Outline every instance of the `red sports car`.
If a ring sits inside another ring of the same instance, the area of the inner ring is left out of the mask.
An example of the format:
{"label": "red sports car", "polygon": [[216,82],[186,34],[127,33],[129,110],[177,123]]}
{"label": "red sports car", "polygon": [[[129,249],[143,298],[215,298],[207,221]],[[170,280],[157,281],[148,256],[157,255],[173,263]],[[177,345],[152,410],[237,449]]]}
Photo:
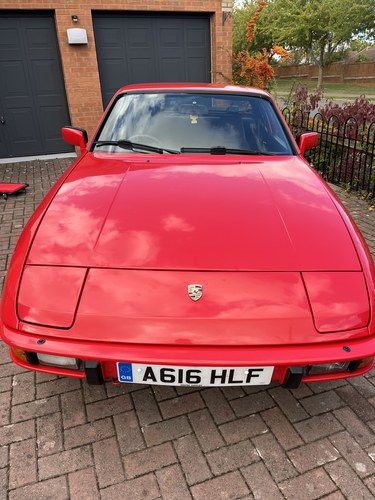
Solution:
{"label": "red sports car", "polygon": [[69,127],[63,128],[63,138],[81,149],[81,154],[47,196],[32,217],[18,242],[7,278],[2,301],[0,332],[15,362],[29,369],[86,379],[91,384],[112,382],[199,386],[268,385],[272,380],[293,389],[301,382],[334,379],[360,375],[373,368],[375,351],[375,268],[361,234],[331,190],[303,158],[305,150],[317,145],[317,133],[302,134],[297,145],[270,94],[256,89],[214,85],[164,84],[128,86],[116,93],[89,143],[85,130]]}

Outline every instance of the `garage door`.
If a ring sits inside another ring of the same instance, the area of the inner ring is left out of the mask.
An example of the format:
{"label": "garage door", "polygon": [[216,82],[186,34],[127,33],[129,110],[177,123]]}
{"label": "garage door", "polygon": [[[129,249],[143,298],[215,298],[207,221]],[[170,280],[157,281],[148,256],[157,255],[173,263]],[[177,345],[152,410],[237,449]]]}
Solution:
{"label": "garage door", "polygon": [[61,127],[70,123],[54,23],[52,15],[5,14],[0,12],[0,157],[6,157],[65,152],[71,151],[71,147],[61,140]]}
{"label": "garage door", "polygon": [[124,85],[132,83],[171,82],[211,82],[210,63],[210,21],[208,15],[204,16],[181,14],[147,14],[137,15],[113,13],[114,14],[94,14],[94,21],[95,38],[103,100],[104,106],[108,103],[114,92]]}

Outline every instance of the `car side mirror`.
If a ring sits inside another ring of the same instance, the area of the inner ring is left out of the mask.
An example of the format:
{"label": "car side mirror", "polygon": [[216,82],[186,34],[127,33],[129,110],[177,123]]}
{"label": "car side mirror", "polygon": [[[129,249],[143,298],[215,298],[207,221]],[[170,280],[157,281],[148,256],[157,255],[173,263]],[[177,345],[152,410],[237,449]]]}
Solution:
{"label": "car side mirror", "polygon": [[88,141],[88,136],[86,130],[76,127],[67,126],[62,128],[62,136],[64,141],[80,148],[81,154],[87,150],[86,146]]}
{"label": "car side mirror", "polygon": [[307,150],[317,146],[318,142],[318,133],[316,132],[310,132],[302,134],[299,137],[298,144],[300,149],[300,153],[303,157],[306,151]]}

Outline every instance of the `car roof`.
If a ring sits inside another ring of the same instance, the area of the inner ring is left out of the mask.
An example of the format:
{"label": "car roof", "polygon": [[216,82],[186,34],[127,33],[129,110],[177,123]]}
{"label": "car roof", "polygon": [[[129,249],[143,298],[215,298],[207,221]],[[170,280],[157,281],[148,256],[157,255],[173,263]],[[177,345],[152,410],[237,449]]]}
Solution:
{"label": "car roof", "polygon": [[252,95],[265,96],[269,97],[269,93],[257,88],[233,85],[217,84],[187,83],[145,83],[143,84],[134,84],[125,86],[118,90],[117,95],[124,92],[147,91],[188,91],[205,92],[209,91],[216,92],[241,93],[239,94],[247,93]]}

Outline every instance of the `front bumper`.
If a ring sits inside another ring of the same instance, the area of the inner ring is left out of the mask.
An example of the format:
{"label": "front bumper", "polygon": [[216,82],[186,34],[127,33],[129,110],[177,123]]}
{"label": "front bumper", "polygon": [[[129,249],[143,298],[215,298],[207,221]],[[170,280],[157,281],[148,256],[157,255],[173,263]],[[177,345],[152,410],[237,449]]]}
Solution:
{"label": "front bumper", "polygon": [[[274,366],[273,380],[281,384],[286,383],[292,367],[305,367],[310,365],[360,360],[375,357],[375,335],[350,340],[304,345],[218,347],[213,346],[156,345],[113,343],[69,340],[26,334],[7,327],[2,324],[2,338],[10,346],[29,352],[33,352],[78,358],[85,362],[90,361],[99,363],[102,379],[117,381],[116,361],[150,364],[202,366]],[[86,378],[86,371],[70,370],[50,366],[34,365],[21,360],[11,351],[11,357],[14,362],[26,368],[63,376]],[[360,375],[370,370],[374,364],[374,359],[365,366],[351,372],[332,373],[321,375],[302,375],[298,379],[303,382],[309,382],[351,377]]]}

